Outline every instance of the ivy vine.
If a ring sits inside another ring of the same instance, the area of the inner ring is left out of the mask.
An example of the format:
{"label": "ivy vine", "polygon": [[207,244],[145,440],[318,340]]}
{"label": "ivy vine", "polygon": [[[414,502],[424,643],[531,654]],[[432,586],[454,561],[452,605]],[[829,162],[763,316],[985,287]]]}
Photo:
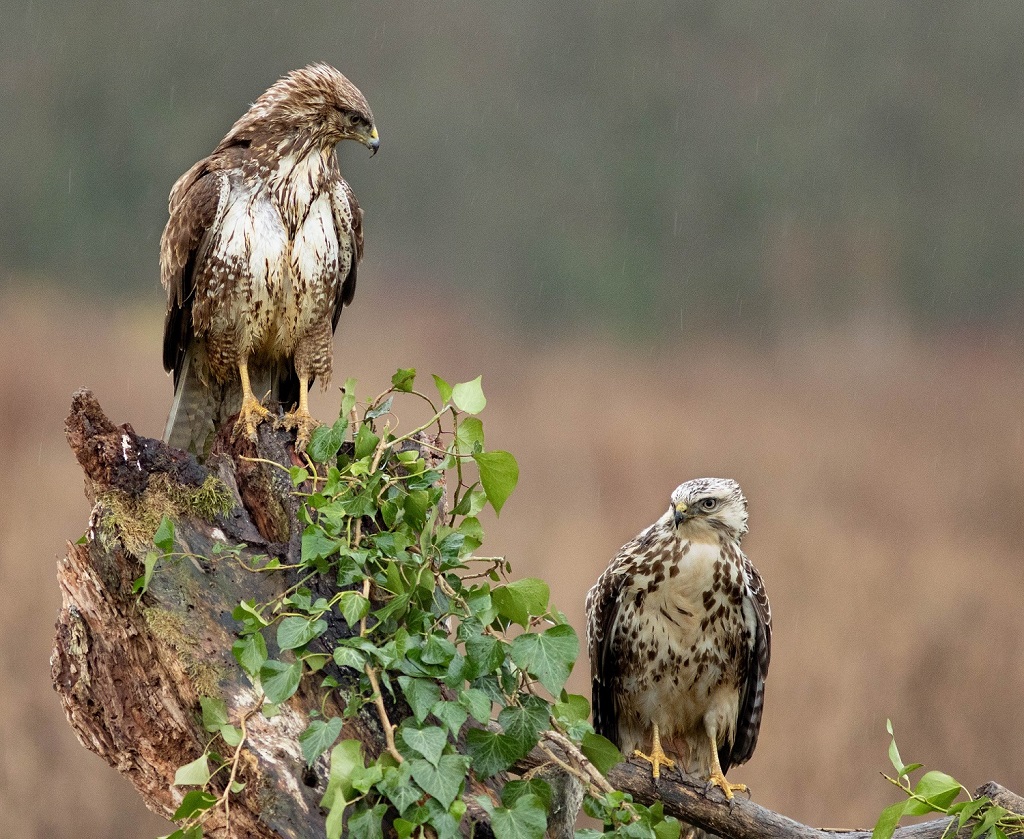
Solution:
{"label": "ivy vine", "polygon": [[[202,721],[211,738],[206,753],[177,771],[175,785],[190,788],[173,818],[182,826],[165,839],[199,839],[209,816],[220,809],[229,821],[231,801],[245,786],[236,779],[248,721],[255,714],[273,716],[307,679],[325,696],[338,690],[345,709],[342,716],[316,715],[298,740],[307,764],[329,755],[329,781],[322,800],[328,836],[381,837],[386,813],[399,837],[457,837],[470,800],[487,813],[497,839],[541,839],[547,827],[553,794],[544,770],[570,774],[584,789],[584,811],[604,822],[607,832],[579,830],[580,839],[614,835],[645,839],[678,839],[681,823],[665,815],[660,804],[646,808],[610,786],[603,775],[622,758],[613,744],[593,731],[588,700],[563,689],[581,649],[577,634],[550,600],[549,586],[541,579],[508,580],[510,565],[504,558],[478,554],[485,536],[478,516],[487,504],[500,513],[518,481],[518,465],[509,452],[487,449],[480,414],[487,403],[479,379],[452,385],[434,375],[435,396],[415,389],[415,369],[397,370],[390,388],[366,404],[357,405],[354,380],[347,381],[338,420],[315,430],[307,450],[308,465],[288,470],[295,493],[301,500],[301,581],[272,602],[241,601],[234,611],[238,635],[231,652],[257,691],[258,703],[231,716],[222,698],[202,697]],[[387,742],[380,756],[366,755],[360,741],[340,739],[344,720],[371,706]],[[392,431],[393,406],[396,398],[423,400],[430,408],[430,420],[401,436]],[[137,587],[142,592],[174,546],[173,522],[164,519]],[[496,796],[469,791],[537,750],[543,771],[527,771],[504,783]],[[329,617],[342,618],[349,632],[322,650]],[[278,559],[266,558],[254,573],[283,569]],[[330,581],[330,596],[314,593],[313,578]],[[387,708],[407,705],[409,716],[392,721]],[[280,658],[269,658],[267,636],[273,632]],[[344,685],[327,671],[349,674]]]}

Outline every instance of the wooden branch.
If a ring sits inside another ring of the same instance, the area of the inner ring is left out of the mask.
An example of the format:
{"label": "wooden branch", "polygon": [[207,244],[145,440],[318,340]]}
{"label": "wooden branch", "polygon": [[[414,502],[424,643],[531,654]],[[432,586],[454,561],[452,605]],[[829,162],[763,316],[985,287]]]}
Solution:
{"label": "wooden branch", "polygon": [[[66,714],[80,741],[130,779],[152,811],[169,818],[181,803],[185,791],[172,786],[175,770],[210,749],[226,756],[237,752],[201,726],[200,695],[224,698],[231,722],[245,731],[229,778],[245,783],[245,790],[230,798],[230,826],[226,805],[204,824],[206,835],[276,839],[324,836],[326,815],[319,805],[327,784],[326,756],[307,768],[296,741],[315,712],[342,715],[344,687],[368,676],[329,664],[325,671],[343,686],[326,698],[305,678],[298,692],[270,718],[254,712],[262,703],[230,652],[238,625],[231,613],[242,599],[269,604],[300,583],[329,600],[334,583],[299,567],[302,528],[287,466],[306,464],[294,455],[292,436],[263,424],[256,443],[230,440],[229,428],[220,435],[205,465],[161,442],[137,436],[129,425],[114,426],[88,391],[76,392],[66,426],[68,440],[86,475],[86,492],[93,504],[87,533],[57,566],[63,600],[51,662],[53,680]],[[663,800],[666,812],[687,823],[728,839],[827,839],[836,835],[867,839],[871,832],[825,830],[805,826],[741,797],[728,804],[720,792],[689,779],[664,776],[655,784],[645,764],[626,762],[611,770],[607,781],[643,804]],[[341,737],[360,740],[368,756],[377,757],[389,744],[381,719],[397,724],[410,713],[385,690],[378,703],[367,703],[346,722]],[[549,836],[571,837],[583,787],[560,768],[545,769],[557,795]],[[133,593],[133,582],[142,575],[157,525],[166,514],[175,524],[175,557],[160,562],[144,596]],[[492,837],[488,817],[474,797],[486,792],[493,800],[506,775],[470,789],[462,829],[467,836]],[[311,646],[326,653],[353,631],[337,614],[324,616],[330,628]],[[898,829],[897,839],[940,839],[949,819],[940,819]],[[1024,813],[1022,799],[992,783],[978,790],[1013,812]],[[551,761],[539,748],[514,768],[520,774]],[[252,571],[271,556],[290,568],[262,574]],[[563,760],[570,745],[556,736],[544,746]],[[227,771],[218,776],[218,793],[230,783]],[[267,639],[271,657],[289,657]],[[361,529],[375,524],[364,518]]]}
{"label": "wooden branch", "polygon": [[[648,805],[661,800],[666,813],[713,836],[731,839],[869,839],[873,830],[811,827],[768,809],[741,795],[729,802],[716,787],[709,791],[706,784],[688,776],[673,772],[665,773],[656,781],[652,778],[649,765],[636,759],[621,762],[608,773],[607,779],[614,788],[631,794],[636,802]],[[939,839],[945,835],[959,839],[969,839],[973,825],[969,822],[962,832],[945,834],[951,818],[943,817],[897,828],[894,839]],[[988,796],[995,803],[1014,813],[1024,815],[1024,798],[993,782],[988,782],[977,789],[975,797]],[[540,750],[535,750],[514,768],[519,772],[526,772],[544,764],[548,760]],[[564,755],[557,741],[548,741],[547,747],[556,752],[561,759]]]}

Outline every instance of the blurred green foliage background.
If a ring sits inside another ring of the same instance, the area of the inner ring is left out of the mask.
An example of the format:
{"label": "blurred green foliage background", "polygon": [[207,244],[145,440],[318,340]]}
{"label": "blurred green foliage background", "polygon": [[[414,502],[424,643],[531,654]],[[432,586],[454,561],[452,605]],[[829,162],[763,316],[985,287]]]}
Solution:
{"label": "blurred green foliage background", "polygon": [[522,326],[560,332],[584,324],[650,341],[715,327],[763,337],[794,326],[896,317],[918,325],[979,326],[1015,322],[1022,312],[1021,171],[1024,154],[1024,13],[1016,2],[855,2],[520,2],[268,3],[113,0],[50,4],[2,0],[0,43],[0,279],[4,284],[49,283],[158,299],[157,246],[171,183],[194,161],[208,152],[251,101],[285,71],[319,59],[337,65],[367,94],[383,135],[382,153],[371,162],[359,146],[341,147],[339,158],[367,213],[368,261],[387,291],[479,296]]}

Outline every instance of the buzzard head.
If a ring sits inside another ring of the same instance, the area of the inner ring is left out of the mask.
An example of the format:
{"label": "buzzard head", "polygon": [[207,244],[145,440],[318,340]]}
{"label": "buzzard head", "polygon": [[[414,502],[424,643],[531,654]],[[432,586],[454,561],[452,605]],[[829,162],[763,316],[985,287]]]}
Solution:
{"label": "buzzard head", "polygon": [[715,531],[723,532],[738,542],[747,531],[747,503],[738,484],[734,480],[715,478],[700,478],[683,483],[673,491],[668,514],[677,531],[691,537],[697,536],[702,532],[711,535]]}
{"label": "buzzard head", "polygon": [[236,124],[226,139],[260,133],[261,128],[272,135],[300,136],[321,147],[330,147],[345,139],[355,140],[366,146],[375,154],[379,147],[380,141],[371,110],[363,94],[337,69],[321,62],[291,72],[279,80],[257,99],[250,109]]}

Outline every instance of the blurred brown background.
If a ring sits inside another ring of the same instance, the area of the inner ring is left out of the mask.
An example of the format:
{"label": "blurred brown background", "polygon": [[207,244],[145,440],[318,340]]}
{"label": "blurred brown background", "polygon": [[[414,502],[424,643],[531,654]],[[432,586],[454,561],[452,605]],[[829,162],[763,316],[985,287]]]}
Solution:
{"label": "blurred brown background", "polygon": [[[705,474],[737,478],[752,504],[747,549],[768,583],[777,627],[762,739],[751,763],[735,772],[760,803],[812,824],[868,827],[894,793],[877,771],[887,769],[885,719],[892,717],[904,757],[947,771],[971,787],[991,778],[1024,792],[1021,621],[1024,519],[1021,192],[1024,9],[1014,3],[623,3],[367,4],[87,3],[62,8],[0,0],[0,144],[0,575],[0,834],[29,837],[153,837],[170,826],[145,812],[129,785],[76,742],[49,684],[48,655],[59,600],[53,562],[87,524],[81,476],[63,440],[62,423],[75,387],[90,385],[111,417],[153,437],[161,433],[172,390],[158,360],[163,306],[155,267],[167,192],[176,175],[209,151],[243,109],[282,72],[321,59],[348,73],[372,102],[384,143],[372,162],[356,147],[340,149],[341,165],[365,207],[368,247],[355,303],[339,325],[335,383],[355,375],[363,397],[381,391],[399,365],[460,380],[484,374],[488,444],[517,454],[523,476],[501,519],[488,527],[488,551],[508,554],[517,574],[543,576],[581,633],[583,595],[619,545],[661,514],[676,483]],[[332,419],[339,401],[334,387],[313,404],[319,417]],[[585,661],[573,676],[575,691],[588,692]]]}

